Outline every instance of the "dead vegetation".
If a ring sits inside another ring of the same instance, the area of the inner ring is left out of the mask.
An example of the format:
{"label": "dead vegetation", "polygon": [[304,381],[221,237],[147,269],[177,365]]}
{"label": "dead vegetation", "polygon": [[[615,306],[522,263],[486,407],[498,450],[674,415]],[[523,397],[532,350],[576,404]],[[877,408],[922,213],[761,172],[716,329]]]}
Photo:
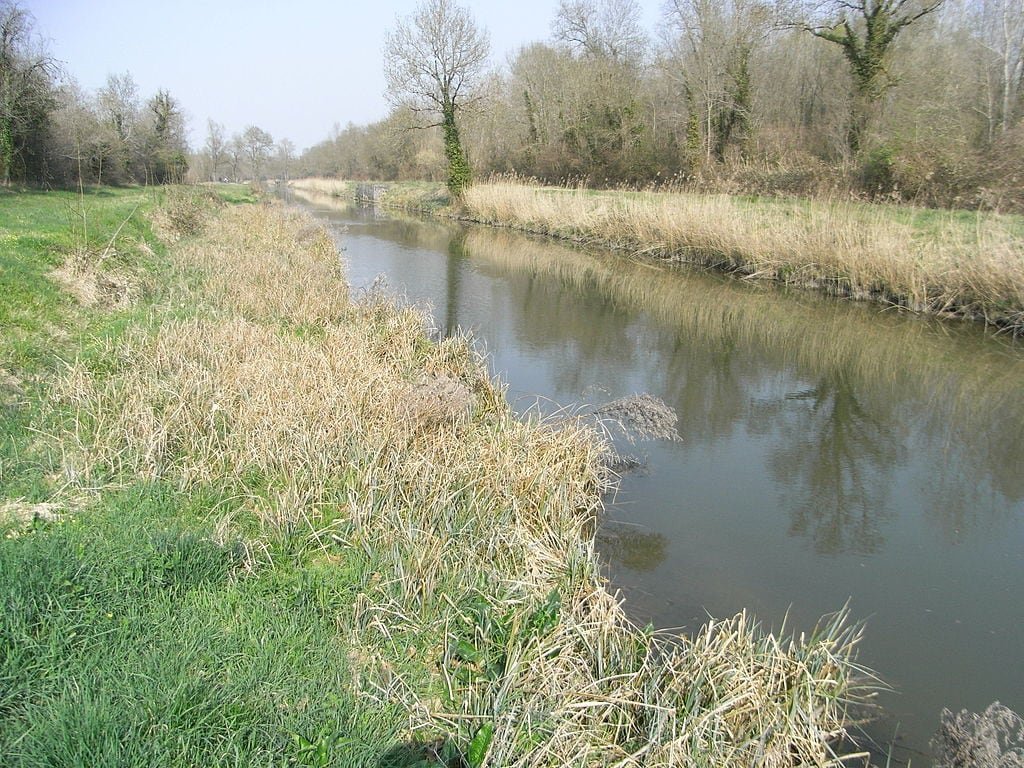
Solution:
{"label": "dead vegetation", "polygon": [[599,407],[594,411],[595,415],[612,422],[621,427],[627,436],[649,439],[680,440],[676,428],[678,418],[675,412],[662,400],[647,393],[643,393],[614,400]]}
{"label": "dead vegetation", "polygon": [[79,250],[70,255],[63,264],[51,273],[51,277],[82,306],[109,310],[124,309],[134,304],[140,293],[140,282],[127,271],[109,267],[106,263],[112,254],[108,252],[93,253],[86,250]]}
{"label": "dead vegetation", "polygon": [[921,222],[913,222],[914,211],[842,202],[766,200],[754,201],[722,195],[658,192],[623,193],[541,187],[513,177],[476,185],[467,190],[462,201],[468,216],[482,222],[721,269],[744,277],[818,288],[838,295],[889,302],[915,311],[964,316],[1024,334],[1024,243],[1018,226],[1002,216],[978,214],[972,223],[952,214],[920,213]]}
{"label": "dead vegetation", "polygon": [[932,742],[932,746],[936,754],[935,768],[1021,768],[1024,764],[1024,720],[1016,713],[998,702],[993,702],[981,714],[963,710],[956,714],[947,709],[942,712],[940,726]]}

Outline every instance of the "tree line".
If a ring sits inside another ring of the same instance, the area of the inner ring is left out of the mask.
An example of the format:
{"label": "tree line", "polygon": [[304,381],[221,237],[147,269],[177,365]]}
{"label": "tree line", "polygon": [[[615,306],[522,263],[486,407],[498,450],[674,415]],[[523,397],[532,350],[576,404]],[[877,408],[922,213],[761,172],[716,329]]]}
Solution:
{"label": "tree line", "polygon": [[8,186],[11,182],[66,186],[82,183],[163,183],[183,180],[189,166],[183,111],[177,99],[163,88],[145,99],[129,73],[109,75],[106,84],[93,93],[83,91],[51,58],[35,32],[32,15],[15,2],[0,0],[0,183]]}
{"label": "tree line", "polygon": [[285,138],[275,141],[270,133],[256,125],[249,125],[243,131],[228,135],[224,126],[212,119],[208,119],[205,143],[194,158],[193,167],[195,178],[202,181],[227,181],[236,182],[252,180],[258,181],[271,177],[286,180],[291,177],[296,157],[296,147],[290,139]]}
{"label": "tree line", "polygon": [[223,125],[209,119],[206,141],[198,153],[189,152],[185,116],[180,102],[164,88],[144,99],[130,72],[109,75],[105,84],[94,92],[84,91],[48,53],[34,27],[33,16],[14,0],[0,0],[0,184],[22,183],[49,186],[75,186],[81,184],[157,184],[195,180],[259,180],[271,175],[288,178],[295,156],[295,146],[288,138],[276,142],[268,132],[253,124],[229,137]]}
{"label": "tree line", "polygon": [[467,10],[451,0],[424,0],[413,14],[397,21],[385,44],[384,59],[392,112],[373,125],[347,125],[302,154],[295,165],[302,174],[384,179],[445,178],[454,191],[468,179],[470,163],[476,174],[514,173],[551,182],[573,181],[599,186],[671,183],[710,191],[871,196],[934,205],[1024,210],[1024,0],[666,0],[656,30],[643,29],[637,0],[560,0],[552,15],[550,39],[522,45],[502,66],[488,68],[488,39]]}

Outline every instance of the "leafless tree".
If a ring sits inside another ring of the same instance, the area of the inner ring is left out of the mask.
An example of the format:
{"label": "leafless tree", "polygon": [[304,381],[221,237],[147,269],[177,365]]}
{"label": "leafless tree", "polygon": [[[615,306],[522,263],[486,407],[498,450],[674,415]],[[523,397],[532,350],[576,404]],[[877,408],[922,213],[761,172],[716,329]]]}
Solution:
{"label": "leafless tree", "polygon": [[442,126],[448,169],[448,187],[457,196],[470,182],[470,170],[465,151],[459,136],[457,117],[461,109],[473,99],[489,55],[489,39],[485,30],[479,29],[469,11],[450,0],[423,0],[410,17],[397,19],[395,28],[387,35],[384,49],[385,71],[389,97],[397,105],[407,104],[414,110],[441,118],[429,124]]}
{"label": "leafless tree", "polygon": [[982,45],[994,58],[997,71],[997,87],[999,95],[999,130],[1005,134],[1013,124],[1024,87],[1024,0],[982,0],[974,5]]}
{"label": "leafless tree", "polygon": [[279,166],[279,175],[285,181],[289,181],[290,166],[295,156],[295,145],[289,138],[283,138],[277,142],[277,159]]}
{"label": "leafless tree", "polygon": [[137,156],[141,154],[137,132],[141,110],[137,85],[129,72],[108,75],[106,85],[98,91],[96,99],[104,124],[107,146],[103,147],[109,157],[107,173],[109,180],[114,183],[128,182],[142,176],[141,170],[136,174]]}
{"label": "leafless tree", "polygon": [[224,126],[216,122],[212,119],[208,119],[207,128],[207,136],[204,148],[209,164],[209,175],[211,180],[219,180],[220,176],[219,169],[224,160],[228,149]]}
{"label": "leafless tree", "polygon": [[240,181],[242,170],[246,156],[246,146],[242,136],[236,133],[232,135],[231,140],[227,146],[226,154],[231,170],[231,177],[232,181],[236,182]]}
{"label": "leafless tree", "polygon": [[260,182],[263,167],[274,144],[272,136],[266,131],[254,125],[250,125],[243,132],[241,139],[245,155],[249,161],[254,180]]}
{"label": "leafless tree", "polygon": [[666,61],[683,94],[689,119],[687,141],[691,153],[701,152],[707,162],[713,158],[722,159],[730,142],[744,133],[751,119],[752,99],[751,57],[755,49],[765,38],[771,28],[772,9],[768,3],[760,0],[669,0],[665,5],[662,33]]}
{"label": "leafless tree", "polygon": [[641,10],[636,0],[561,0],[552,28],[554,38],[575,50],[594,58],[607,58],[619,63],[638,63],[644,55],[647,45],[647,38],[640,24]]}

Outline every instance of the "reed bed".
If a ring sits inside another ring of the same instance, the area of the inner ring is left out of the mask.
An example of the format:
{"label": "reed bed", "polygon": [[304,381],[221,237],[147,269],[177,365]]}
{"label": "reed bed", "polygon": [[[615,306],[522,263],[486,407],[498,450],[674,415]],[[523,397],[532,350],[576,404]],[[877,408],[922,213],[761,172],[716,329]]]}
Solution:
{"label": "reed bed", "polygon": [[434,342],[421,314],[373,295],[350,301],[341,264],[325,233],[303,217],[269,205],[223,210],[205,236],[179,247],[180,268],[203,279],[193,316],[165,321],[155,332],[134,331],[110,347],[102,362],[72,364],[56,391],[75,415],[74,432],[95,473],[153,476],[189,487],[211,483],[245,500],[246,517],[230,523],[249,532],[251,550],[268,553],[267,568],[280,553],[341,565],[359,575],[351,607],[336,616],[338,632],[350,642],[354,689],[368,708],[399,703],[408,710],[409,727],[390,759],[458,761],[474,766],[744,766],[839,765],[834,748],[850,723],[849,703],[865,693],[854,655],[859,633],[842,611],[807,635],[773,636],[744,614],[705,626],[691,638],[636,628],[606,589],[594,547],[594,522],[611,479],[604,467],[605,441],[579,419],[519,421],[465,338]]}
{"label": "reed bed", "polygon": [[356,182],[338,179],[332,179],[317,177],[308,177],[306,178],[290,180],[287,184],[289,188],[336,197],[350,198],[354,195]]}
{"label": "reed bed", "polygon": [[310,193],[376,205],[392,209],[423,212],[435,212],[449,210],[450,196],[442,183],[418,181],[408,181],[399,183],[361,182],[313,177],[288,181],[288,188],[294,191]]}
{"label": "reed bed", "polygon": [[969,226],[962,217],[934,215],[922,224],[889,208],[842,202],[786,201],[752,201],[737,197],[664,192],[594,192],[581,189],[544,188],[512,177],[475,185],[466,191],[461,204],[469,217],[482,222],[726,270],[746,277],[820,288],[835,294],[894,303],[917,311],[958,315],[981,320],[1019,334],[1024,333],[1024,235],[1008,218],[979,214]]}

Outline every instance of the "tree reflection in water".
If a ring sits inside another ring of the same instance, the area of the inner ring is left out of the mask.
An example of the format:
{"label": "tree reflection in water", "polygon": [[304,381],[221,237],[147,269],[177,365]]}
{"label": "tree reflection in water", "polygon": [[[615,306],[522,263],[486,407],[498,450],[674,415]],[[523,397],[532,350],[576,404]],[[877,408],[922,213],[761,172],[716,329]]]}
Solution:
{"label": "tree reflection in water", "polygon": [[834,370],[811,388],[786,395],[785,438],[775,452],[770,464],[773,475],[789,489],[801,492],[804,497],[791,504],[791,534],[810,538],[816,551],[825,554],[850,552],[865,554],[876,552],[884,542],[880,524],[893,515],[887,500],[893,470],[905,459],[906,449],[895,428],[894,414],[865,409],[845,375]]}

